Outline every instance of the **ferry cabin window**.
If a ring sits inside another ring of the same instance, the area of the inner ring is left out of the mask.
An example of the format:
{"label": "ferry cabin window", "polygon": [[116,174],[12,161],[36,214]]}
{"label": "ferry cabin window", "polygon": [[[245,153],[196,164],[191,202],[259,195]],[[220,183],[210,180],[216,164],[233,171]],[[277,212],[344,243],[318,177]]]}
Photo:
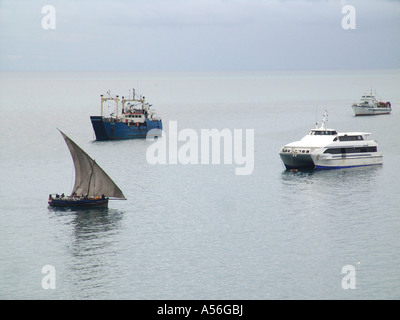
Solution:
{"label": "ferry cabin window", "polygon": [[347,153],[345,154],[352,153],[358,153],[373,152],[377,152],[377,147],[375,146],[371,147],[366,147],[348,148],[328,148],[328,149],[323,152],[325,153],[334,154],[338,154]]}
{"label": "ferry cabin window", "polygon": [[335,135],[338,133],[335,131],[331,131],[319,130],[317,131],[310,131],[309,135]]}
{"label": "ferry cabin window", "polygon": [[362,136],[361,135],[349,136],[345,135],[347,136],[339,136],[339,141],[357,141],[364,140]]}
{"label": "ferry cabin window", "polygon": [[335,154],[340,154],[341,152],[341,148],[330,148],[326,150],[325,149],[324,153]]}

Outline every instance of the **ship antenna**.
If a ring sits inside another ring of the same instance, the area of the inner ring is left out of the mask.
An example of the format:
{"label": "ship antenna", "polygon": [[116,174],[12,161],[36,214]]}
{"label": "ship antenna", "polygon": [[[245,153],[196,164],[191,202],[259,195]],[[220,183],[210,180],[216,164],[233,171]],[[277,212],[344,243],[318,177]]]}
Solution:
{"label": "ship antenna", "polygon": [[316,108],[315,111],[316,109],[315,114],[316,128],[318,128],[318,124],[317,113],[317,106],[316,104]]}
{"label": "ship antenna", "polygon": [[328,122],[327,117],[328,117],[327,110],[324,111],[326,112],[324,112],[322,121],[321,126],[320,128],[322,129],[326,129],[326,125],[325,127],[327,120]]}

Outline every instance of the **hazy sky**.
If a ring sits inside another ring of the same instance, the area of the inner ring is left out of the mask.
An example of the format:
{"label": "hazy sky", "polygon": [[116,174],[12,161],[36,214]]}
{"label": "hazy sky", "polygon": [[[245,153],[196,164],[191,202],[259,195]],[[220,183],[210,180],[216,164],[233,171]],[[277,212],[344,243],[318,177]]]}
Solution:
{"label": "hazy sky", "polygon": [[[200,70],[209,71],[319,69],[359,69],[400,68],[400,0],[356,0],[352,1],[328,0],[113,0],[0,0],[0,70],[142,71],[147,70],[163,71]],[[341,20],[348,15],[341,12],[344,5],[352,5],[355,10],[356,29],[343,29]],[[41,12],[44,5],[52,5],[55,10],[55,29],[44,29],[42,25],[43,18],[49,24],[48,15]]]}

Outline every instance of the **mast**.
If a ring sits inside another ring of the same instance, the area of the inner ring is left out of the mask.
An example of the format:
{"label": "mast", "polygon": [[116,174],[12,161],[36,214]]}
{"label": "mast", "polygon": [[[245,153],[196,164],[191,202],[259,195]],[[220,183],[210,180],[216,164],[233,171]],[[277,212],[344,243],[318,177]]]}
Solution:
{"label": "mast", "polygon": [[116,119],[118,119],[118,96],[119,98],[118,94],[114,100],[115,102],[116,100]]}
{"label": "mast", "polygon": [[107,98],[108,97],[103,98],[103,95],[99,95],[101,96],[101,116],[103,116],[103,103],[104,101],[113,100],[116,104],[116,117],[118,120],[118,100],[119,96],[118,95],[114,98],[109,97]]}
{"label": "mast", "polygon": [[101,115],[103,118],[103,95],[101,95]]}
{"label": "mast", "polygon": [[[131,101],[136,102],[140,102],[141,104],[142,110],[145,111],[147,110],[145,104],[145,97],[140,95],[139,98],[135,98],[136,94],[135,95],[135,90],[133,87],[133,95],[131,100],[130,96],[127,100],[123,95],[122,98],[121,102],[122,104],[122,108],[125,109],[125,103]],[[117,107],[118,109],[118,106]]]}
{"label": "mast", "polygon": [[321,124],[320,129],[326,129],[326,122],[328,121],[327,119],[328,113],[327,115],[327,111],[326,109],[323,115],[322,123]]}

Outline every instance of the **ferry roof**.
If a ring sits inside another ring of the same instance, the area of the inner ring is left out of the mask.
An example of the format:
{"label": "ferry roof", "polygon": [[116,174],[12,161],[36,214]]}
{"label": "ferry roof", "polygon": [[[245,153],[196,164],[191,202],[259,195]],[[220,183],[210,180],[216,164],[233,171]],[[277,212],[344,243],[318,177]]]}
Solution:
{"label": "ferry roof", "polygon": [[[346,135],[369,135],[372,133],[366,132],[360,132],[356,131],[358,132],[337,132],[337,135],[341,135],[339,136]],[[330,129],[314,128],[316,129],[311,129],[310,132],[319,132],[323,131],[336,132],[336,130],[334,129]]]}
{"label": "ferry roof", "polygon": [[325,131],[336,132],[336,130],[334,129],[318,128],[313,128],[315,129],[310,129],[310,131],[317,132]]}
{"label": "ferry roof", "polygon": [[[370,134],[371,133],[361,132],[342,132],[337,134],[329,135],[309,135],[309,134],[305,136],[300,140],[299,141],[295,141],[285,145],[285,147],[302,147],[306,148],[313,147],[322,147],[333,142],[336,136],[354,136],[361,135],[366,136]],[[319,130],[326,130],[324,129],[312,129],[312,131]],[[331,129],[325,129],[328,130],[333,130]]]}
{"label": "ferry roof", "polygon": [[364,132],[340,132],[339,131],[338,136],[342,136],[349,135],[347,136],[362,135],[369,135],[372,133]]}

